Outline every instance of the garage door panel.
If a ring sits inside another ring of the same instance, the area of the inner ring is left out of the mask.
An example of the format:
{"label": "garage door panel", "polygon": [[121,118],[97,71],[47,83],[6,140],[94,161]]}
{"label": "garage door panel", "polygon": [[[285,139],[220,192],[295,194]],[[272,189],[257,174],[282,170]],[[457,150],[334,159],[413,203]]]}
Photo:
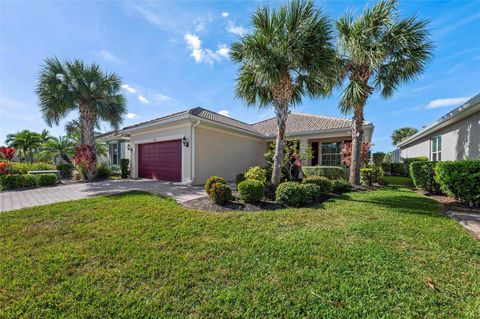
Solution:
{"label": "garage door panel", "polygon": [[144,144],[139,144],[139,177],[146,178],[173,181],[181,181],[181,155],[182,151],[181,140],[174,140],[172,141],[168,141]]}

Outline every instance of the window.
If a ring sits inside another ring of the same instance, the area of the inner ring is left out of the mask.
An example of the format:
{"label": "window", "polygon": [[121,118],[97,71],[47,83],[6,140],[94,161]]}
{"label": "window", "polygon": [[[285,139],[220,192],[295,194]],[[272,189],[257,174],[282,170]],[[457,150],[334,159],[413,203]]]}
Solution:
{"label": "window", "polygon": [[440,136],[436,136],[431,139],[431,160],[434,161],[441,161],[441,136],[439,135]]}
{"label": "window", "polygon": [[321,148],[321,165],[326,166],[340,166],[341,164],[342,150],[341,142],[335,142],[333,143],[322,143]]}
{"label": "window", "polygon": [[115,144],[110,144],[110,155],[111,163],[112,165],[117,164],[118,164],[118,143],[113,143]]}

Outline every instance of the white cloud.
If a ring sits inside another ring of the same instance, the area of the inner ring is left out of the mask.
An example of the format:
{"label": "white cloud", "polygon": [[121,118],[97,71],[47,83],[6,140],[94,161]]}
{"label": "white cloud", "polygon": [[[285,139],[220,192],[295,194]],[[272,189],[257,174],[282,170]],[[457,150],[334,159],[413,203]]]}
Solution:
{"label": "white cloud", "polygon": [[201,45],[201,41],[199,37],[195,34],[187,33],[184,38],[187,45],[187,48],[191,51],[190,56],[192,56],[197,63],[206,62],[204,63],[212,64],[219,61],[223,58],[228,58],[229,48],[224,44],[219,45],[219,47],[215,52],[210,49],[202,49]]}
{"label": "white cloud", "polygon": [[164,95],[160,93],[158,93],[157,95],[156,93],[156,98],[160,101],[164,102],[165,101],[172,100],[172,98],[166,95]]}
{"label": "white cloud", "polygon": [[121,63],[122,61],[122,60],[115,56],[111,51],[107,50],[102,50],[99,52],[99,56],[104,60],[110,62],[117,63]]}
{"label": "white cloud", "polygon": [[194,25],[194,28],[196,32],[200,32],[205,30],[206,25],[204,24],[206,23],[200,20],[197,20]]}
{"label": "white cloud", "polygon": [[146,104],[150,102],[148,99],[141,95],[138,96],[139,101]]}
{"label": "white cloud", "polygon": [[121,84],[121,88],[133,94],[137,92],[137,90],[136,89],[132,87],[127,84],[123,84],[122,86]]}
{"label": "white cloud", "polygon": [[125,116],[129,119],[133,119],[137,118],[137,114],[133,113],[129,113]]}
{"label": "white cloud", "polygon": [[224,12],[221,13],[221,15],[223,18],[227,18],[229,16],[229,12],[224,11]]}
{"label": "white cloud", "polygon": [[230,114],[228,110],[220,110],[218,113],[224,116],[230,117]]}
{"label": "white cloud", "polygon": [[430,101],[426,107],[426,109],[433,109],[450,106],[455,106],[464,103],[470,99],[472,97],[459,97],[455,98],[452,98],[438,99]]}
{"label": "white cloud", "polygon": [[231,33],[234,34],[241,36],[245,34],[247,31],[248,30],[241,26],[237,26],[233,21],[229,21],[226,30]]}

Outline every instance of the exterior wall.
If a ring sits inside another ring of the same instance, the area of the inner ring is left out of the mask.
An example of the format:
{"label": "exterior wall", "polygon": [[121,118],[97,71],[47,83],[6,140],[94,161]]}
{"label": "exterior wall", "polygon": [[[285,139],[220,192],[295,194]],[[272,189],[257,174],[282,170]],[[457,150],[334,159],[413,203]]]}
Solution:
{"label": "exterior wall", "polygon": [[[138,144],[157,142],[169,140],[180,139],[184,137],[189,141],[191,141],[191,135],[192,125],[190,121],[185,121],[177,124],[154,129],[145,130],[130,134],[131,156],[131,174],[133,178],[138,178]],[[182,145],[182,182],[187,183],[191,182],[192,176],[191,166],[192,158],[192,147],[190,142],[188,147]]]}
{"label": "exterior wall", "polygon": [[421,156],[426,156],[431,160],[430,145],[431,138],[440,135],[442,136],[441,145],[442,146],[441,157],[442,161],[453,160],[462,160],[467,158],[472,159],[480,159],[480,112],[478,112],[457,122],[443,128],[401,148],[401,157],[405,158]]}
{"label": "exterior wall", "polygon": [[194,184],[203,184],[207,178],[214,175],[223,177],[226,181],[233,181],[238,173],[244,172],[250,167],[258,165],[263,167],[265,163],[263,156],[267,149],[267,145],[266,140],[211,127],[204,125],[199,125],[195,130],[195,173]]}

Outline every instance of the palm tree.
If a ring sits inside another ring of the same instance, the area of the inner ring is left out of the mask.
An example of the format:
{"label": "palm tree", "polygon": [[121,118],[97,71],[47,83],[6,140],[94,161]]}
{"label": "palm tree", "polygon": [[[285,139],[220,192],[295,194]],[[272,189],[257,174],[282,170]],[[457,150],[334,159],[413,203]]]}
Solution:
{"label": "palm tree", "polygon": [[27,130],[23,130],[14,134],[8,134],[6,140],[7,145],[15,148],[21,150],[19,157],[21,159],[23,153],[24,158],[27,159],[27,154],[29,154],[29,161],[32,162],[33,160],[33,155],[34,151],[41,145],[41,135],[37,133]]}
{"label": "palm tree", "polygon": [[75,141],[68,136],[62,136],[58,137],[51,137],[49,140],[42,144],[41,148],[42,150],[40,154],[41,157],[46,157],[50,158],[58,156],[67,163],[71,163],[71,158],[74,154],[76,145]]}
{"label": "palm tree", "polygon": [[[108,74],[103,72],[97,64],[87,65],[78,60],[63,62],[56,58],[47,58],[42,66],[36,91],[39,97],[41,110],[44,119],[50,127],[54,122],[57,126],[61,119],[65,118],[71,111],[78,110],[80,114],[80,143],[89,146],[96,158],[95,137],[94,130],[98,121],[104,121],[108,123],[116,130],[123,121],[122,117],[126,112],[126,99],[120,92],[121,86],[121,80],[119,76],[113,73]],[[95,176],[96,160],[95,159],[92,168],[87,175],[91,181]]]}
{"label": "palm tree", "polygon": [[360,183],[360,150],[363,137],[364,108],[369,97],[374,93],[375,89],[379,90],[382,98],[390,98],[400,84],[414,79],[421,74],[432,55],[433,46],[429,39],[429,32],[426,28],[427,20],[418,20],[415,16],[399,19],[395,0],[386,0],[378,3],[371,9],[366,9],[362,15],[355,19],[348,15],[341,18],[336,22],[339,39],[338,47],[342,63],[342,79],[348,78],[348,82],[342,93],[339,108],[345,114],[353,112],[352,131],[352,162],[350,168],[350,184],[355,185]]}
{"label": "palm tree", "polygon": [[[75,119],[73,119],[66,123],[64,127],[65,131],[67,134],[68,135],[73,135],[77,134],[80,135],[81,127],[80,129],[80,124],[79,120]],[[100,123],[96,122],[95,126],[97,130],[100,129]],[[98,131],[95,131],[94,134],[97,135],[102,134]]]}
{"label": "palm tree", "polygon": [[290,107],[300,103],[305,95],[310,97],[323,96],[330,93],[336,78],[335,53],[332,43],[332,29],[328,18],[315,8],[313,1],[300,1],[291,2],[275,10],[266,6],[257,9],[252,18],[253,32],[242,37],[239,41],[232,44],[231,51],[231,57],[234,62],[241,64],[235,90],[236,96],[244,100],[248,106],[257,105],[262,108],[273,106],[276,116],[278,127],[272,176],[271,182],[275,186],[280,183],[286,123]]}

